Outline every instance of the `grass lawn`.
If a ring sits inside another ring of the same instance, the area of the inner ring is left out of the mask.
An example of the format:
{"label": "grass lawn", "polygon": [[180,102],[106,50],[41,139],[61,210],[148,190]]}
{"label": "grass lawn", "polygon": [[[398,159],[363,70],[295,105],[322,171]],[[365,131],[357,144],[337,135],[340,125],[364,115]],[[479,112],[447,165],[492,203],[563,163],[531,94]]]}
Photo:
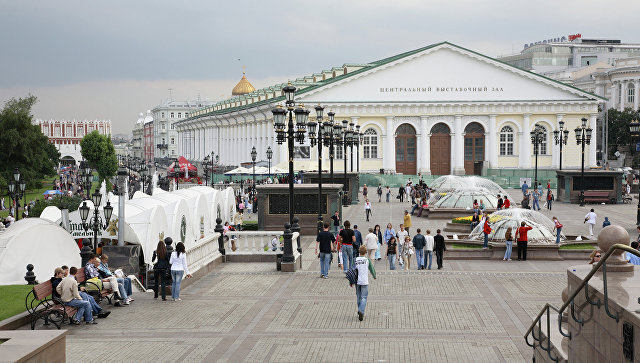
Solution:
{"label": "grass lawn", "polygon": [[559,250],[592,250],[596,248],[596,246],[592,244],[574,244],[560,245]]}
{"label": "grass lawn", "polygon": [[0,306],[3,306],[0,310],[0,321],[20,313],[26,310],[25,303],[25,298],[28,292],[32,290],[33,285],[4,285],[0,287]]}
{"label": "grass lawn", "polygon": [[[42,179],[42,188],[36,189],[27,190],[26,197],[27,202],[34,200],[42,199],[44,191],[51,189],[53,180],[58,178],[58,175],[53,176]],[[8,209],[11,204],[10,196],[5,196],[5,205]],[[0,211],[0,217],[7,217],[9,213],[9,209]],[[24,197],[20,201],[21,206],[24,201]]]}
{"label": "grass lawn", "polygon": [[482,249],[482,245],[469,244],[463,243],[453,243],[452,246],[453,249]]}

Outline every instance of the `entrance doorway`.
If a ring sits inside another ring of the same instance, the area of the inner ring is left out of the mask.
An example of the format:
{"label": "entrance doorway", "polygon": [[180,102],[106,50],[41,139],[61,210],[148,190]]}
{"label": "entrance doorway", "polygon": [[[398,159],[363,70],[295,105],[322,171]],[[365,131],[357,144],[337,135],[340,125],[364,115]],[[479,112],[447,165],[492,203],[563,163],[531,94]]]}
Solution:
{"label": "entrance doorway", "polygon": [[464,159],[465,175],[481,175],[481,169],[477,170],[474,166],[476,162],[484,161],[485,153],[485,132],[483,126],[476,122],[471,122],[465,127],[464,146]]}
{"label": "entrance doorway", "polygon": [[450,174],[451,166],[451,145],[450,128],[444,123],[438,123],[432,127],[430,141],[430,169],[432,175],[446,175]]}
{"label": "entrance doorway", "polygon": [[395,138],[396,166],[396,172],[408,175],[416,175],[417,165],[416,161],[417,149],[416,131],[414,127],[406,123],[401,125],[397,128]]}

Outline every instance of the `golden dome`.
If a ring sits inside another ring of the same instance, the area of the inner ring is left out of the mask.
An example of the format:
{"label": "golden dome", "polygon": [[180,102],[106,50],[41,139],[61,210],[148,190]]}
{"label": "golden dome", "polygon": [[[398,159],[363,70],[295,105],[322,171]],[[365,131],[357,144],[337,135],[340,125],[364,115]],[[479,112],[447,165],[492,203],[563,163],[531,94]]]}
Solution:
{"label": "golden dome", "polygon": [[233,88],[232,93],[233,96],[241,95],[253,92],[255,89],[245,77],[245,73],[243,71],[243,75],[241,79],[235,87]]}

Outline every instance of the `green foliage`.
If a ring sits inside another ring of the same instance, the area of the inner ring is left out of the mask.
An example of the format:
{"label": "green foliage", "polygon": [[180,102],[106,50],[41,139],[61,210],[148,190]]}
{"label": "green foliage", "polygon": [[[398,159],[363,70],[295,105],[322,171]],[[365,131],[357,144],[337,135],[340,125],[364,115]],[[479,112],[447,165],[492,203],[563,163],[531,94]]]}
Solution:
{"label": "green foliage", "polygon": [[[31,289],[32,291],[33,285],[6,285],[0,286],[0,306],[3,306],[0,310],[0,321],[18,314],[26,310],[25,303],[25,297]],[[49,277],[44,276],[42,277],[37,276],[38,281],[43,281]]]}
{"label": "green foliage", "polygon": [[246,231],[257,231],[258,229],[258,222],[256,221],[243,221],[242,228]]}
{"label": "green foliage", "polygon": [[[627,108],[621,112],[612,108],[608,110],[609,129],[608,130],[608,141],[610,148],[610,154],[613,155],[620,145],[626,147],[632,144],[633,141],[630,136],[629,124],[632,120],[640,118],[640,113],[629,108]],[[635,146],[629,149],[632,155],[635,153]]]}
{"label": "green foliage", "polygon": [[39,127],[32,124],[31,110],[36,101],[36,97],[31,95],[25,98],[9,99],[0,113],[0,160],[0,194],[7,191],[6,184],[8,180],[12,180],[12,175],[14,168],[18,168],[27,184],[27,188],[33,188],[39,180],[48,175],[54,175],[60,156],[54,145],[50,144],[47,137],[43,135]]}
{"label": "green foliage", "polygon": [[105,135],[101,135],[98,131],[93,131],[85,136],[80,143],[82,156],[89,164],[93,168],[98,172],[99,181],[105,180],[109,189],[110,186],[110,179],[116,175],[117,167],[117,159],[114,147],[110,138]]}
{"label": "green foliage", "polygon": [[596,245],[588,243],[575,243],[571,244],[564,244],[559,246],[560,251],[561,250],[592,250],[596,248]]}
{"label": "green foliage", "polygon": [[465,243],[453,243],[452,246],[453,249],[481,249],[482,247],[482,245],[471,244]]}
{"label": "green foliage", "polygon": [[34,206],[31,210],[30,217],[39,217],[42,212],[46,207],[51,206],[55,206],[61,209],[67,209],[71,212],[76,211],[82,201],[81,197],[76,195],[74,196],[69,196],[65,195],[55,197],[46,201],[42,200],[37,200]]}

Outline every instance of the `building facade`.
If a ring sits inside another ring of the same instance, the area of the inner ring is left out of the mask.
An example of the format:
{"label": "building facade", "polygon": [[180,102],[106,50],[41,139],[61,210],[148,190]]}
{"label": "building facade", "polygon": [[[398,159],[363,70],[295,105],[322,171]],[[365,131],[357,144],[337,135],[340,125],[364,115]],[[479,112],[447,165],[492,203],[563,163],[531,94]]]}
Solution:
{"label": "building facade", "polygon": [[155,148],[154,139],[154,124],[150,109],[149,111],[148,109],[142,125],[143,129],[143,147],[144,149],[143,158],[147,164],[152,164],[154,161],[154,152]]}
{"label": "building facade", "polygon": [[102,135],[112,136],[111,120],[48,120],[36,119],[33,124],[40,127],[43,134],[48,137],[50,143],[55,145],[61,155],[60,164],[65,165],[79,164],[82,159],[80,142],[85,135],[94,131],[98,131]]}
{"label": "building facade", "polygon": [[539,73],[556,72],[569,69],[575,69],[592,65],[598,63],[612,64],[619,59],[630,57],[640,56],[640,44],[623,43],[619,40],[611,39],[585,39],[580,36],[574,39],[570,36],[525,46],[521,53],[498,57],[499,60],[524,70],[530,70]]}
{"label": "building facade", "polygon": [[133,129],[132,134],[133,135],[131,143],[132,145],[131,150],[131,156],[139,159],[143,159],[144,155],[144,114],[140,113],[137,121]]}
{"label": "building facade", "polygon": [[[557,130],[559,121],[565,121],[565,127],[572,131],[585,117],[595,134],[598,105],[604,102],[604,98],[501,62],[489,57],[447,42],[443,42],[376,61],[359,64],[346,64],[291,81],[297,89],[295,99],[297,104],[309,105],[310,109],[319,104],[334,112],[336,122],[344,120],[360,126],[364,135],[362,144],[353,153],[354,159],[359,154],[360,171],[412,174],[474,174],[474,164],[481,161],[486,168],[532,168],[534,161],[531,131],[537,126],[542,128],[544,137],[540,145],[539,168],[558,168],[560,159],[559,148],[553,140],[553,131]],[[176,123],[179,143],[178,153],[192,155],[192,160],[201,160],[212,150],[219,154],[223,165],[237,165],[250,160],[250,150],[255,145],[259,160],[265,160],[266,148],[271,147],[274,152],[274,165],[288,161],[286,142],[283,146],[276,143],[271,109],[285,103],[282,90],[286,82],[233,97],[193,112],[188,118]],[[581,164],[578,147],[574,141],[564,146],[563,167],[577,167]],[[310,147],[308,138],[304,145],[296,145],[296,160],[317,161],[317,147]],[[588,147],[587,165],[596,166],[596,148],[594,143]],[[323,169],[328,169],[328,151],[323,151]],[[342,162],[336,162],[335,171],[342,170]]]}

